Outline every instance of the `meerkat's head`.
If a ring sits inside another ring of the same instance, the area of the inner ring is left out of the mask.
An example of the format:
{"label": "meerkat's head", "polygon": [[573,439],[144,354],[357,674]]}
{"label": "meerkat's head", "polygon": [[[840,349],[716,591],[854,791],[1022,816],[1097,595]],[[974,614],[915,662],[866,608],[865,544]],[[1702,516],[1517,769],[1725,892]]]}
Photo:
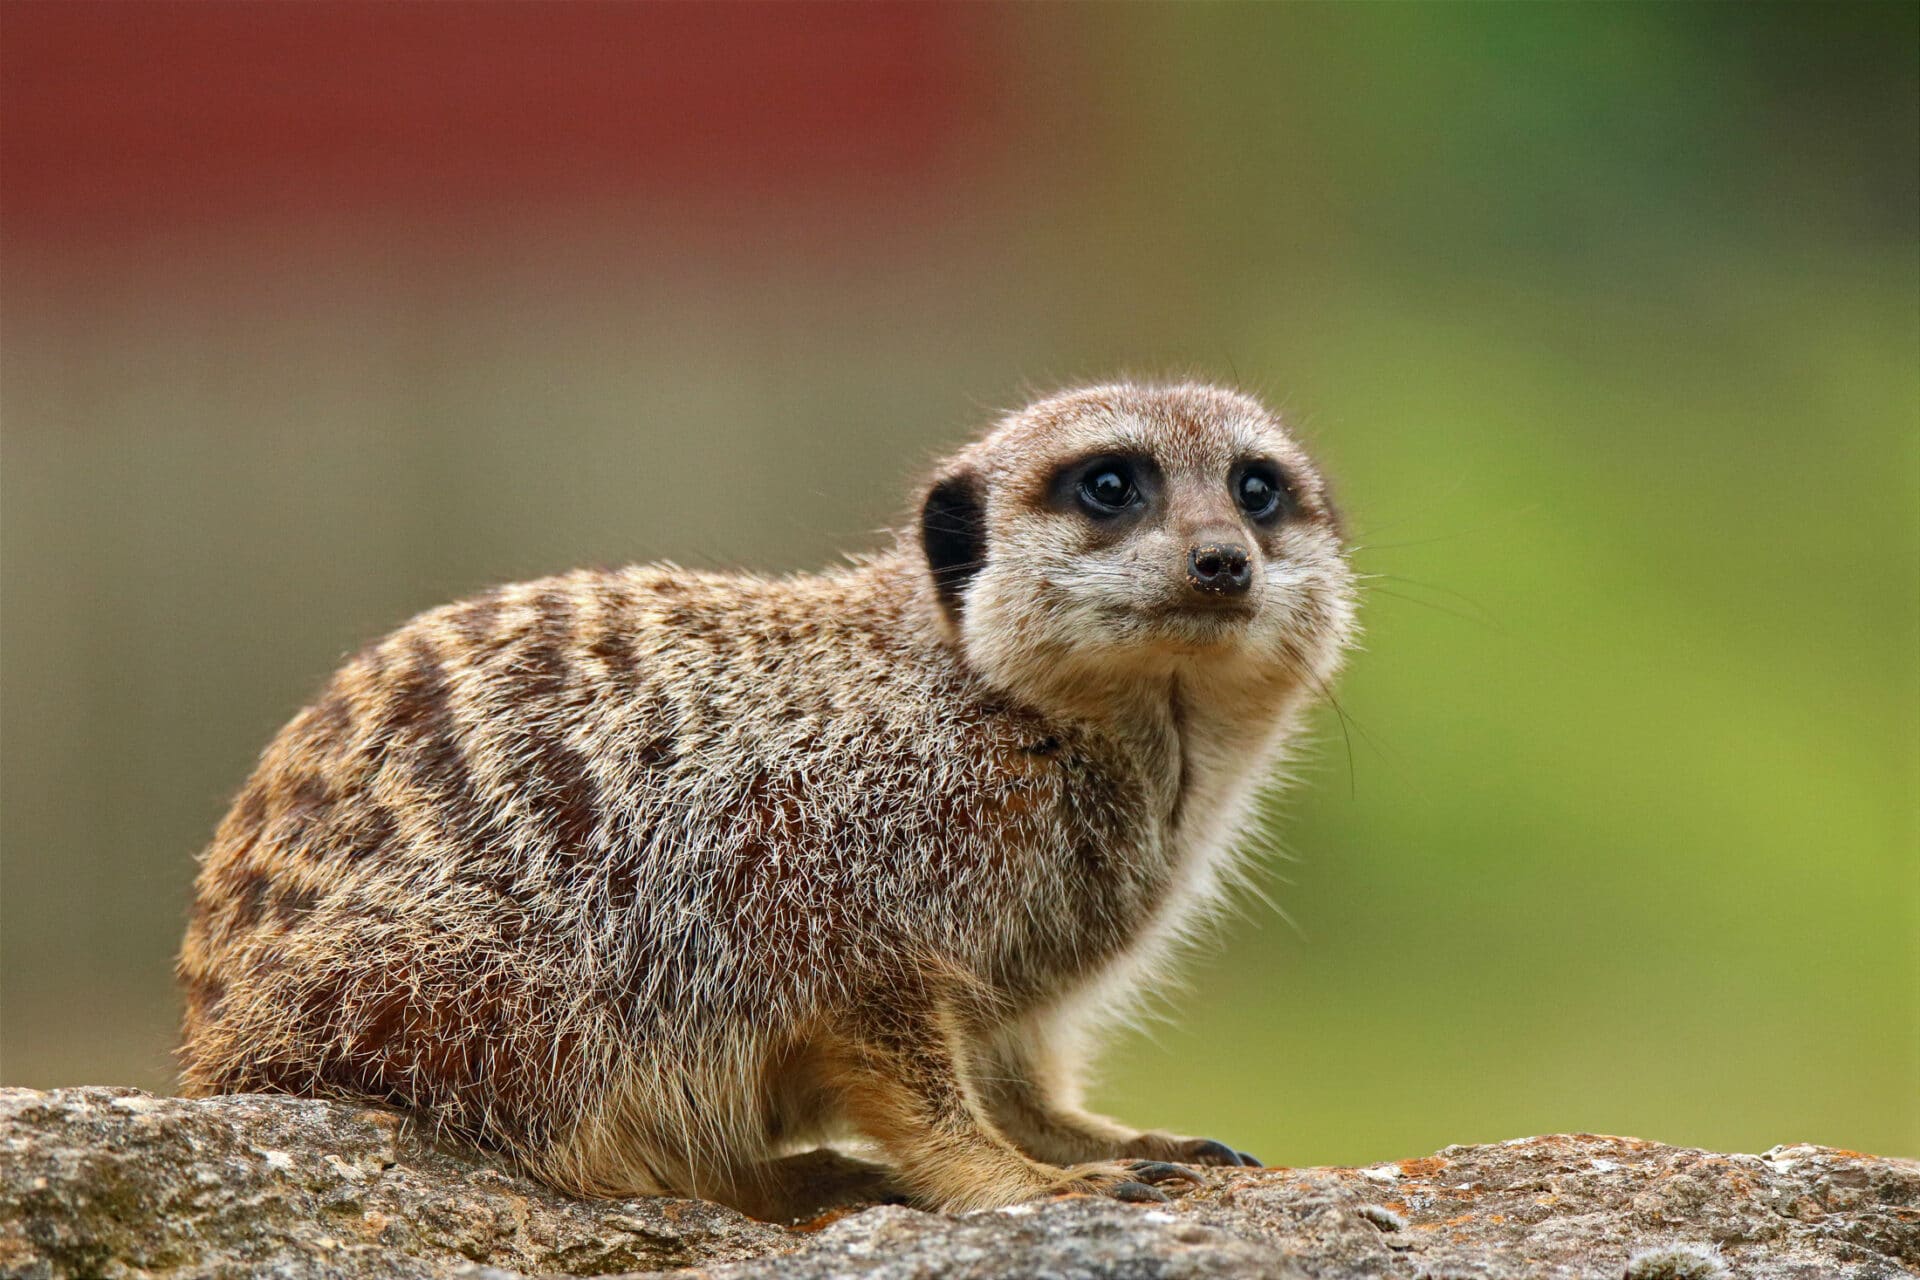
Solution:
{"label": "meerkat's head", "polygon": [[1122,383],[1064,392],[1018,411],[942,467],[923,498],[920,536],[943,622],[971,666],[992,682],[1044,702],[1079,691],[1096,697],[1131,678],[1173,674],[1266,688],[1322,681],[1333,673],[1353,630],[1353,589],[1337,518],[1321,473],[1273,414],[1248,396],[1204,385],[1147,386]]}

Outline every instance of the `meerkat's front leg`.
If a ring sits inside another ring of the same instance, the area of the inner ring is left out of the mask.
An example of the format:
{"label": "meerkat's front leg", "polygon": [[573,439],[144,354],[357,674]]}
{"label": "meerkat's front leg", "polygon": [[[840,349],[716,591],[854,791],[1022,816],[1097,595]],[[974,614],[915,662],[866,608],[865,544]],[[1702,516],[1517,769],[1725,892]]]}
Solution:
{"label": "meerkat's front leg", "polygon": [[1139,1131],[1076,1106],[1072,1059],[1050,1043],[1043,1033],[1033,1028],[1017,1028],[1001,1033],[983,1051],[987,1063],[982,1072],[983,1101],[996,1124],[1022,1150],[1040,1159],[1062,1163],[1132,1157],[1203,1165],[1260,1167],[1260,1160],[1212,1139],[1186,1137],[1160,1131]]}
{"label": "meerkat's front leg", "polygon": [[934,1000],[858,1010],[845,1017],[831,1034],[825,1058],[829,1084],[838,1094],[850,1122],[879,1144],[895,1164],[900,1181],[922,1202],[951,1211],[995,1207],[1050,1195],[1076,1192],[1102,1194],[1125,1200],[1165,1200],[1152,1183],[1201,1179],[1190,1170],[1152,1159],[1075,1164],[1067,1169],[1035,1160],[1010,1143],[985,1115],[965,1057],[958,1020],[951,1009]]}

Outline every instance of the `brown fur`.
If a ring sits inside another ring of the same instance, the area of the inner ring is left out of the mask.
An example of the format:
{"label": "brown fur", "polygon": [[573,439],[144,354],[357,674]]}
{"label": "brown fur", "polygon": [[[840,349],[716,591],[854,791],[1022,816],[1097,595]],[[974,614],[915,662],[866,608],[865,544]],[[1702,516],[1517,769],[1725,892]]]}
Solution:
{"label": "brown fur", "polygon": [[[1277,421],[1250,399],[1209,387],[1116,385],[1056,396],[1013,416],[940,469],[923,533],[841,571],[781,580],[656,567],[565,574],[430,611],[353,657],[268,749],[206,853],[179,970],[188,995],[182,1077],[189,1091],[269,1090],[389,1100],[512,1156],[540,1178],[588,1194],[676,1191],[752,1202],[781,1152],[851,1129],[877,1142],[916,1198],[943,1208],[999,1205],[1064,1187],[1138,1192],[1124,1157],[1215,1159],[1218,1145],[1133,1130],[1079,1110],[1072,1097],[1078,1043],[1142,991],[1171,943],[1216,901],[1252,799],[1302,710],[1333,674],[1352,631],[1351,583],[1323,482]],[[1165,481],[1153,510],[1123,529],[1062,506],[1061,466],[1121,449],[1150,457]],[[1192,610],[1181,558],[1196,539],[1232,536],[1248,542],[1258,568],[1246,616]],[[1227,489],[1234,461],[1254,455],[1286,467],[1292,512],[1267,529],[1245,520]],[[949,535],[985,556],[931,573]]]}

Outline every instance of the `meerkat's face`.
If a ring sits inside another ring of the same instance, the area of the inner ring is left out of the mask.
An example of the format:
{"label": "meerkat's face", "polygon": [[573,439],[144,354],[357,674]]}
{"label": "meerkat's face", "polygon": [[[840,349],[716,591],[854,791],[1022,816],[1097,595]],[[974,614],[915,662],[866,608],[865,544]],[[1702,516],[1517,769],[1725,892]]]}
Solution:
{"label": "meerkat's face", "polygon": [[970,663],[996,681],[1027,692],[1064,683],[1095,687],[1124,676],[1192,669],[1232,680],[1319,680],[1332,674],[1352,630],[1352,580],[1326,484],[1311,461],[1274,416],[1248,397],[1211,387],[1118,385],[1081,390],[1042,401],[1003,421],[995,431],[952,461],[930,489],[923,510],[923,543],[944,612]]}

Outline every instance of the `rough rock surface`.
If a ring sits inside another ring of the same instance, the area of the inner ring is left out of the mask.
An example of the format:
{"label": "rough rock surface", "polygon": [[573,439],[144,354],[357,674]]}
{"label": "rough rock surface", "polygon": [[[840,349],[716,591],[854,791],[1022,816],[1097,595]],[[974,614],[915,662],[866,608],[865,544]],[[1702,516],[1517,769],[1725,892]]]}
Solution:
{"label": "rough rock surface", "polygon": [[705,1202],[666,1199],[603,1203],[573,1200],[462,1154],[435,1148],[397,1114],[335,1103],[247,1094],[203,1100],[159,1098],[129,1089],[84,1088],[49,1092],[0,1089],[0,1275],[34,1277],[131,1276],[151,1272],[180,1276],[436,1276],[470,1261],[520,1273],[605,1274],[763,1256],[790,1247],[790,1233]]}
{"label": "rough rock surface", "polygon": [[[1215,1171],[1208,1185],[1161,1206],[1073,1198],[954,1218],[893,1205],[834,1211],[796,1230],[760,1222],[692,1200],[575,1201],[498,1170],[482,1158],[433,1145],[397,1115],[349,1105],[253,1096],[184,1100],[95,1087],[51,1092],[0,1089],[0,1276],[328,1277],[593,1275],[626,1272],[720,1280],[965,1277],[977,1280],[1215,1277],[1552,1278],[1663,1280],[1727,1277],[1866,1280],[1920,1274],[1920,1163],[1809,1146],[1778,1147],[1762,1155],[1723,1155],[1622,1138],[1570,1135],[1446,1149],[1434,1156],[1367,1168]],[[820,1166],[851,1177],[849,1161]]]}

